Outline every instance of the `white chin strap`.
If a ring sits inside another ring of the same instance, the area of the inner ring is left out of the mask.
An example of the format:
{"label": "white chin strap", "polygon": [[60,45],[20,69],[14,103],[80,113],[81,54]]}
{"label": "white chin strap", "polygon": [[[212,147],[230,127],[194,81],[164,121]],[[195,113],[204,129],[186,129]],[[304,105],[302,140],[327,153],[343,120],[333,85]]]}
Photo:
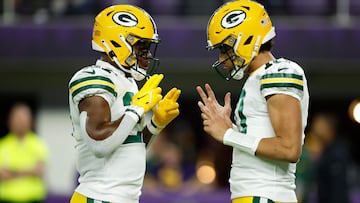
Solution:
{"label": "white chin strap", "polygon": [[130,70],[131,68],[131,72],[130,72],[132,77],[137,81],[141,81],[145,79],[147,74],[145,69],[140,68],[136,63],[135,67],[131,67]]}
{"label": "white chin strap", "polygon": [[247,67],[247,66],[239,68],[239,67],[235,65],[235,68],[232,70],[231,75],[233,79],[237,80],[241,80],[244,76],[244,72]]}

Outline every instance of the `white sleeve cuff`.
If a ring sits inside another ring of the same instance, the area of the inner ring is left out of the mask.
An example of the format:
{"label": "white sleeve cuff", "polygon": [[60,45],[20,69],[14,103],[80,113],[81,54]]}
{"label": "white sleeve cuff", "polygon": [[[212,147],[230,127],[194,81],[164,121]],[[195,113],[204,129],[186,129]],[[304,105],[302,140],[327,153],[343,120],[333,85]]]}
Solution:
{"label": "white sleeve cuff", "polygon": [[255,155],[255,153],[261,139],[261,138],[246,134],[241,133],[231,128],[229,128],[225,133],[224,135],[223,142],[226,145],[231,146],[235,148],[243,151],[252,155]]}
{"label": "white sleeve cuff", "polygon": [[157,126],[154,122],[152,118],[147,124],[147,127],[150,133],[154,135],[158,135],[163,129],[163,127]]}
{"label": "white sleeve cuff", "polygon": [[139,122],[141,119],[144,113],[144,108],[137,106],[128,106],[126,110],[125,109],[125,114],[130,116],[135,122]]}

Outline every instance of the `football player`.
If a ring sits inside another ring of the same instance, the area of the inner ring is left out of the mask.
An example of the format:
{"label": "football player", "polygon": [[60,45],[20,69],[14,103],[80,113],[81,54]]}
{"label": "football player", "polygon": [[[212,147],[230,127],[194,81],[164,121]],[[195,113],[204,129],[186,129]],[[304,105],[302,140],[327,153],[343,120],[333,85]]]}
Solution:
{"label": "football player", "polygon": [[[130,5],[115,5],[105,9],[96,16],[92,36],[92,48],[100,53],[101,57],[94,65],[83,68],[74,74],[69,83],[69,102],[71,118],[73,126],[73,136],[76,140],[77,160],[77,169],[79,173],[79,183],[71,199],[71,203],[102,202],[125,203],[138,203],[145,171],[146,145],[152,136],[156,135],[168,124],[179,115],[179,104],[177,103],[180,93],[180,89],[172,88],[163,98],[159,84],[163,78],[162,74],[151,75],[152,70],[157,64],[158,59],[154,58],[155,52],[150,49],[160,43],[155,23],[151,16],[141,8]],[[147,79],[142,88],[138,90],[137,81]]]}
{"label": "football player", "polygon": [[275,58],[271,53],[275,31],[269,16],[262,5],[254,1],[246,0],[239,0],[226,3],[217,9],[210,18],[207,28],[208,50],[219,50],[219,60],[213,64],[213,68],[227,80],[233,79],[238,80],[243,79],[244,73],[248,75],[240,94],[234,113],[234,122],[230,119],[231,111],[231,96],[228,92],[224,98],[224,105],[219,104],[213,91],[209,84],[205,84],[205,89],[199,86],[196,88],[201,98],[198,103],[203,121],[203,129],[218,141],[233,148],[233,157],[230,178],[231,198],[233,203],[278,202],[297,202],[295,191],[295,175],[296,163],[300,157],[304,134],[304,130],[307,123],[309,96],[306,77],[302,68],[296,63],[284,58]]}

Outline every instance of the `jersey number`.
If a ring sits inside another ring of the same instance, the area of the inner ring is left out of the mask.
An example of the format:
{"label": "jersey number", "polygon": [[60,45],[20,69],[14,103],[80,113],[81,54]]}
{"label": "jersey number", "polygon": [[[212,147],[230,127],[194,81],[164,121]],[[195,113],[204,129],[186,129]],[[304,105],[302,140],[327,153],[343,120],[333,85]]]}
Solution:
{"label": "jersey number", "polygon": [[133,92],[126,92],[123,98],[123,102],[124,106],[128,106],[131,105],[131,101],[134,94]]}
{"label": "jersey number", "polygon": [[239,113],[240,123],[241,128],[240,132],[246,134],[247,130],[246,118],[243,112],[244,108],[244,100],[246,93],[246,91],[244,90],[242,90],[240,95],[238,113]]}

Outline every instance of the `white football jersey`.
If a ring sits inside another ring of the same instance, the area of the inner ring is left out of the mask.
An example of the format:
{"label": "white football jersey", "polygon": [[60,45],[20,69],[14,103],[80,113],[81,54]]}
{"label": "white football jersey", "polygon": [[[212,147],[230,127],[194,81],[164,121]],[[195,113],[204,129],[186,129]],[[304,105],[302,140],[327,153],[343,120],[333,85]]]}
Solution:
{"label": "white football jersey", "polygon": [[100,96],[107,101],[111,110],[111,121],[117,120],[125,113],[126,106],[130,105],[131,99],[134,94],[138,92],[138,88],[134,79],[125,77],[124,73],[108,63],[100,60],[98,60],[95,65],[83,68],[74,75],[69,83],[69,97],[70,113],[73,126],[73,136],[76,140],[77,162],[77,169],[79,173],[79,184],[75,191],[90,198],[118,203],[134,203],[139,201],[145,170],[146,154],[145,145],[142,137],[143,121],[135,126],[126,139],[123,144],[107,157],[98,158],[90,151],[88,146],[80,129],[79,112],[78,105],[81,100],[87,97],[94,96]]}
{"label": "white football jersey", "polygon": [[[265,97],[274,94],[285,94],[294,97],[300,101],[302,113],[302,127],[303,131],[302,138],[304,141],[304,130],[307,123],[309,96],[306,77],[302,68],[294,62],[281,58],[265,64],[249,76],[243,87],[235,112],[235,123],[239,131],[243,133],[262,138],[271,137],[275,136],[270,120]],[[296,202],[295,187],[295,178],[296,164],[280,161],[271,160],[262,158],[245,153],[235,148],[233,150],[233,162],[229,181],[231,186],[232,198],[247,196],[259,196],[264,197],[281,202]]]}

